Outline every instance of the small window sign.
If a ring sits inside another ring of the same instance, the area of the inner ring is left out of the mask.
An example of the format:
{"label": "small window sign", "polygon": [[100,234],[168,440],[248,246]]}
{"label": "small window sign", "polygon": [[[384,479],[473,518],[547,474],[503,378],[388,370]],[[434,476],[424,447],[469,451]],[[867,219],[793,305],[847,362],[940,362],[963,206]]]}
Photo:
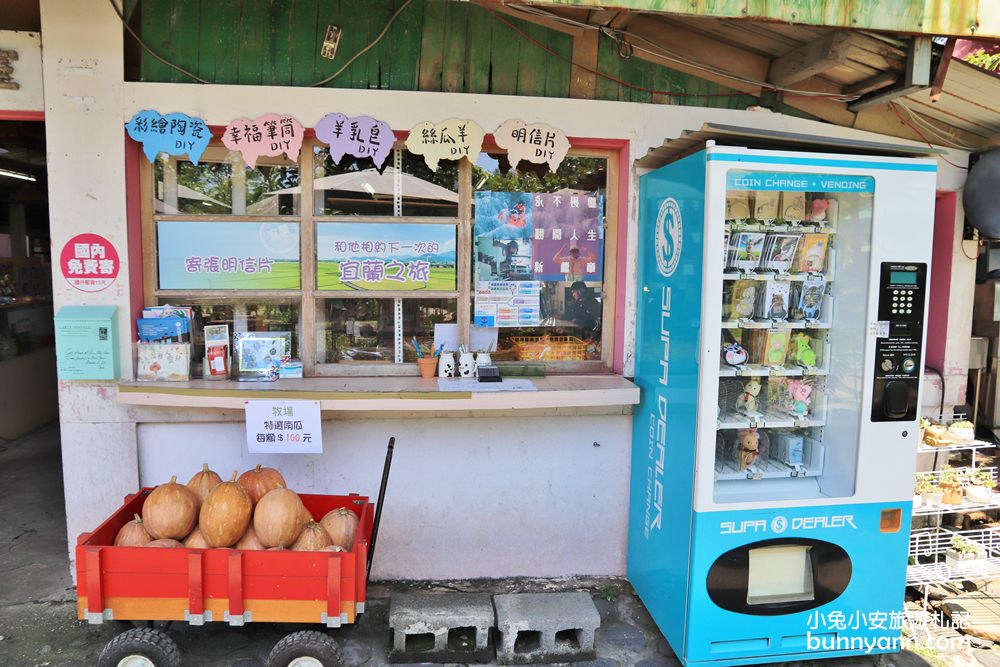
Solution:
{"label": "small window sign", "polygon": [[247,443],[249,454],[322,454],[323,448],[319,401],[301,400],[275,401],[269,400],[248,400],[245,404]]}

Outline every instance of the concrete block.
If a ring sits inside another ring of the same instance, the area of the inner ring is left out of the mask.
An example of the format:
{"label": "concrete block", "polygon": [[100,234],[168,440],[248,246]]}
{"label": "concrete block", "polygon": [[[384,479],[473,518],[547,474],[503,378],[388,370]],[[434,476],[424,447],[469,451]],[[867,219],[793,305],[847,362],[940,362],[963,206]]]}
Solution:
{"label": "concrete block", "polygon": [[589,594],[582,592],[563,593],[509,594],[494,596],[498,632],[497,663],[502,664],[527,664],[547,662],[563,662],[592,660],[596,658],[594,641],[595,633],[601,622],[599,613]]}
{"label": "concrete block", "polygon": [[495,616],[489,594],[441,593],[406,593],[392,596],[389,615],[389,625],[392,631],[392,645],[389,657],[390,662],[492,662],[494,652],[491,631]]}

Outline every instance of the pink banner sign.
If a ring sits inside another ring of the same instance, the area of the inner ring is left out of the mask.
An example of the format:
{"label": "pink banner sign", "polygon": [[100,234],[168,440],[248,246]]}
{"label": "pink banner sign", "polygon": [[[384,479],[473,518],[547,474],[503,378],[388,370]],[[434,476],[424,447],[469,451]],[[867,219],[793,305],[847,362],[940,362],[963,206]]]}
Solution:
{"label": "pink banner sign", "polygon": [[223,134],[223,144],[231,150],[240,152],[248,165],[253,169],[259,157],[285,154],[289,160],[297,162],[304,135],[304,128],[296,119],[287,115],[267,114],[254,119],[241,117],[230,122]]}
{"label": "pink banner sign", "polygon": [[316,138],[328,144],[331,157],[335,164],[339,164],[345,154],[359,158],[371,157],[379,173],[383,172],[388,158],[391,153],[395,139],[391,127],[387,122],[378,120],[368,116],[349,117],[340,113],[331,113],[324,116],[315,126]]}

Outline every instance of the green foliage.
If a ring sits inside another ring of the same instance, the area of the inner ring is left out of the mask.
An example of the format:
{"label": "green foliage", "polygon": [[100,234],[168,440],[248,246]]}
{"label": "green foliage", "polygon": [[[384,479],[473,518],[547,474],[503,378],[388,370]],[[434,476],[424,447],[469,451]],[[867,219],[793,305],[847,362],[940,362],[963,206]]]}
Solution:
{"label": "green foliage", "polygon": [[980,49],[965,56],[963,60],[971,65],[993,72],[1000,72],[1000,52],[994,53],[988,53],[984,49]]}

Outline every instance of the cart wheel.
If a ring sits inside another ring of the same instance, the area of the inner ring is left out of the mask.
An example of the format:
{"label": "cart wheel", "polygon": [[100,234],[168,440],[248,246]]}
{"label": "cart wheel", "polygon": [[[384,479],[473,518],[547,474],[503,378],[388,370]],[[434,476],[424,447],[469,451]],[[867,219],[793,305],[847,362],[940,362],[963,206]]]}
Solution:
{"label": "cart wheel", "polygon": [[286,636],[276,644],[267,659],[267,667],[339,667],[342,663],[341,653],[338,645],[332,638],[325,634],[317,631],[300,631]]}
{"label": "cart wheel", "polygon": [[180,654],[177,644],[164,632],[150,628],[136,628],[120,634],[110,641],[102,651],[98,660],[98,667],[180,667]]}

